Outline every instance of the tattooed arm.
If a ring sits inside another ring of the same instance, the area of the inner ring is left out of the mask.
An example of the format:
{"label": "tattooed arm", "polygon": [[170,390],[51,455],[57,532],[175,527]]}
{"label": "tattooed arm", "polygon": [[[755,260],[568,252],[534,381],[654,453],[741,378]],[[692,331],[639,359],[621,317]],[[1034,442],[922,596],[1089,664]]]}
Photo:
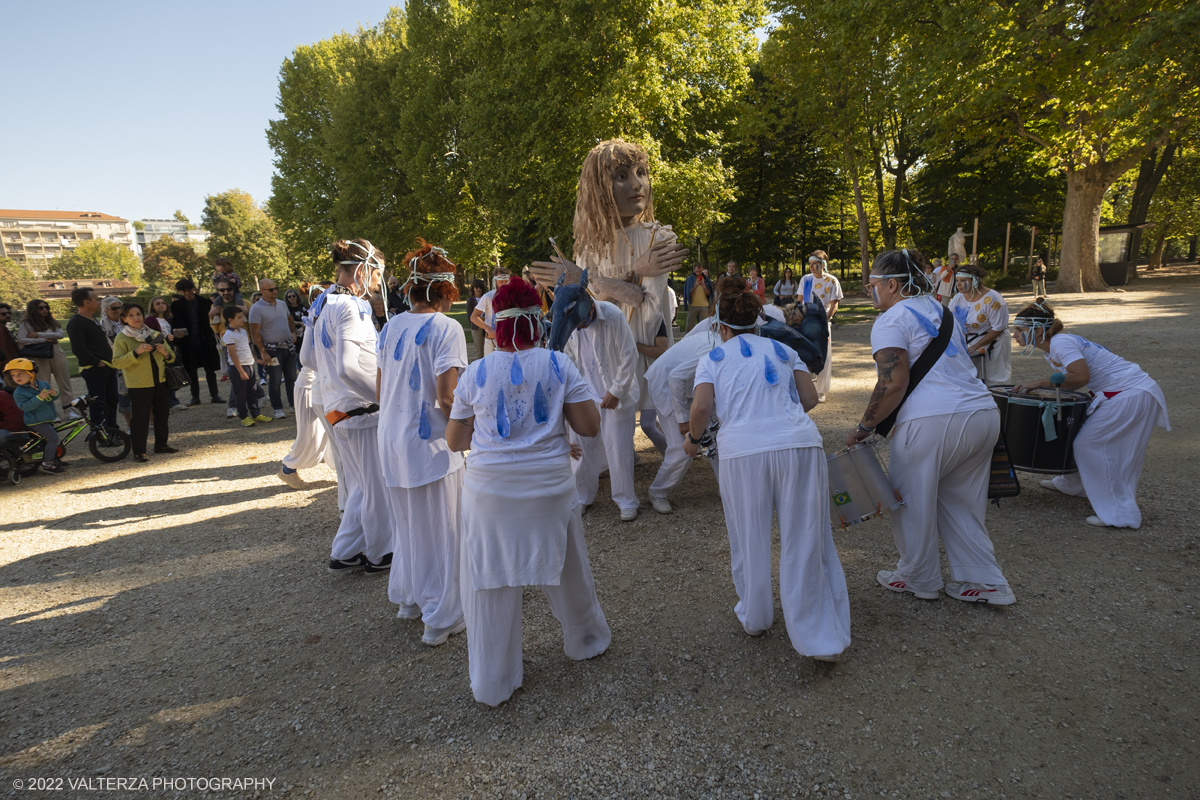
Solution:
{"label": "tattooed arm", "polygon": [[462,452],[470,449],[475,417],[460,419],[450,418],[446,430],[446,439],[447,445],[452,451]]}
{"label": "tattooed arm", "polygon": [[847,447],[865,439],[870,433],[864,429],[872,429],[890,414],[901,402],[907,389],[909,381],[909,367],[907,353],[903,348],[883,348],[873,355],[877,365],[877,382],[859,425],[846,436]]}

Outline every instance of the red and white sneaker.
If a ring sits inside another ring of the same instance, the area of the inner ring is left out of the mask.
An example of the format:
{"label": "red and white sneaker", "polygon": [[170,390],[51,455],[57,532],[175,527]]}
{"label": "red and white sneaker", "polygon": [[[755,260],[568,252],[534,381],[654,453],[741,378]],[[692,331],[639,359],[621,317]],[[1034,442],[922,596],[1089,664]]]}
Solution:
{"label": "red and white sneaker", "polygon": [[920,599],[931,600],[939,599],[938,592],[925,592],[919,591],[909,586],[905,579],[901,577],[897,571],[883,571],[877,573],[877,583],[893,592],[910,594]]}
{"label": "red and white sneaker", "polygon": [[944,591],[950,597],[966,602],[984,603],[995,605],[1011,605],[1017,601],[1009,585],[990,585],[977,583],[959,582],[952,582],[945,583]]}

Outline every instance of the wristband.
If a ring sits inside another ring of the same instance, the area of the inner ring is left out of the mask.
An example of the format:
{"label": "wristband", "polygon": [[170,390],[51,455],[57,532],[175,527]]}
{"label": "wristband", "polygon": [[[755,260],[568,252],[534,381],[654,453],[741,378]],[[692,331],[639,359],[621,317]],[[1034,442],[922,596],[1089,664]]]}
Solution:
{"label": "wristband", "polygon": [[874,432],[875,428],[866,428],[859,422],[856,426],[858,430],[869,434]]}
{"label": "wristband", "polygon": [[690,443],[697,445],[701,443],[703,439],[697,439],[693,438],[689,430],[687,437]]}

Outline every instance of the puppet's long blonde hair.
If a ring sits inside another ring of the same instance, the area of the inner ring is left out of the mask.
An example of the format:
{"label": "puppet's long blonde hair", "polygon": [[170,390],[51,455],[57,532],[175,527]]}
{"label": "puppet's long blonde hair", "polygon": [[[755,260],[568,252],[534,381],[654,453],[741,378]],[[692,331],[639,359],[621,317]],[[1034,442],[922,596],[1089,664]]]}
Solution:
{"label": "puppet's long blonde hair", "polygon": [[[574,224],[574,254],[577,261],[588,256],[603,259],[611,254],[622,226],[612,191],[612,173],[617,167],[641,164],[648,166],[647,152],[639,145],[616,138],[602,142],[593,148],[585,159],[579,179]],[[653,191],[651,184],[645,210],[634,222],[654,222]]]}

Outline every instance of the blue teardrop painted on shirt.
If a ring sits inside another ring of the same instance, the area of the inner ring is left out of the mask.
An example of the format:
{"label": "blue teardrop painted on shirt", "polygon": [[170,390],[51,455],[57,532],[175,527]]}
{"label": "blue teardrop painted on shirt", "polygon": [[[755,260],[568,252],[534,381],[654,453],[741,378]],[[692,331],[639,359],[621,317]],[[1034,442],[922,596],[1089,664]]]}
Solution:
{"label": "blue teardrop painted on shirt", "polygon": [[548,412],[547,400],[540,381],[536,383],[533,410],[536,423],[543,424],[547,422],[549,417]]}
{"label": "blue teardrop painted on shirt", "polygon": [[781,361],[786,363],[789,362],[790,358],[788,350],[779,342],[775,340],[772,340],[774,351],[776,355]]}
{"label": "blue teardrop painted on shirt", "polygon": [[501,390],[498,395],[496,411],[496,421],[498,434],[503,438],[508,438],[511,432],[504,392]]}
{"label": "blue teardrop painted on shirt", "polygon": [[556,352],[552,351],[550,357],[552,367],[554,374],[560,383],[564,383],[562,378],[561,369],[556,357]]}
{"label": "blue teardrop painted on shirt", "polygon": [[486,360],[481,360],[478,362],[478,367],[476,375],[476,381],[477,387],[482,388],[485,386],[487,379],[487,373]]}
{"label": "blue teardrop painted on shirt", "polygon": [[721,348],[717,347],[710,351],[708,356],[711,361],[717,362],[722,361],[725,355],[724,352]]}
{"label": "blue teardrop painted on shirt", "polygon": [[418,429],[419,438],[423,440],[428,440],[431,435],[431,427],[428,414],[427,406],[427,402],[423,401],[421,407]]}
{"label": "blue teardrop painted on shirt", "polygon": [[411,371],[408,384],[411,390],[416,391],[421,388],[421,375],[419,361],[415,362]]}
{"label": "blue teardrop painted on shirt", "polygon": [[512,366],[510,370],[510,381],[512,385],[517,386],[522,385],[524,380],[523,371],[520,362],[519,353],[514,352]]}
{"label": "blue teardrop painted on shirt", "polygon": [[407,329],[402,331],[398,339],[394,352],[394,360],[399,361],[402,357],[403,349],[407,333]]}
{"label": "blue teardrop painted on shirt", "polygon": [[321,330],[320,334],[322,343],[325,348],[332,348],[333,343],[328,332],[328,324],[321,324]]}
{"label": "blue teardrop painted on shirt", "polygon": [[792,379],[788,381],[789,395],[793,403],[800,404],[800,398],[798,390],[795,383],[794,376],[792,376]]}
{"label": "blue teardrop painted on shirt", "polygon": [[431,326],[434,320],[434,315],[431,314],[427,320],[418,331],[414,340],[416,345],[420,346],[424,344],[428,337]]}
{"label": "blue teardrop painted on shirt", "polygon": [[763,362],[764,364],[764,376],[768,384],[773,386],[778,384],[779,380],[779,374],[775,366],[767,355],[764,354]]}
{"label": "blue teardrop painted on shirt", "polygon": [[744,337],[738,337],[739,344],[741,355],[748,358],[752,356],[753,352],[749,344]]}

